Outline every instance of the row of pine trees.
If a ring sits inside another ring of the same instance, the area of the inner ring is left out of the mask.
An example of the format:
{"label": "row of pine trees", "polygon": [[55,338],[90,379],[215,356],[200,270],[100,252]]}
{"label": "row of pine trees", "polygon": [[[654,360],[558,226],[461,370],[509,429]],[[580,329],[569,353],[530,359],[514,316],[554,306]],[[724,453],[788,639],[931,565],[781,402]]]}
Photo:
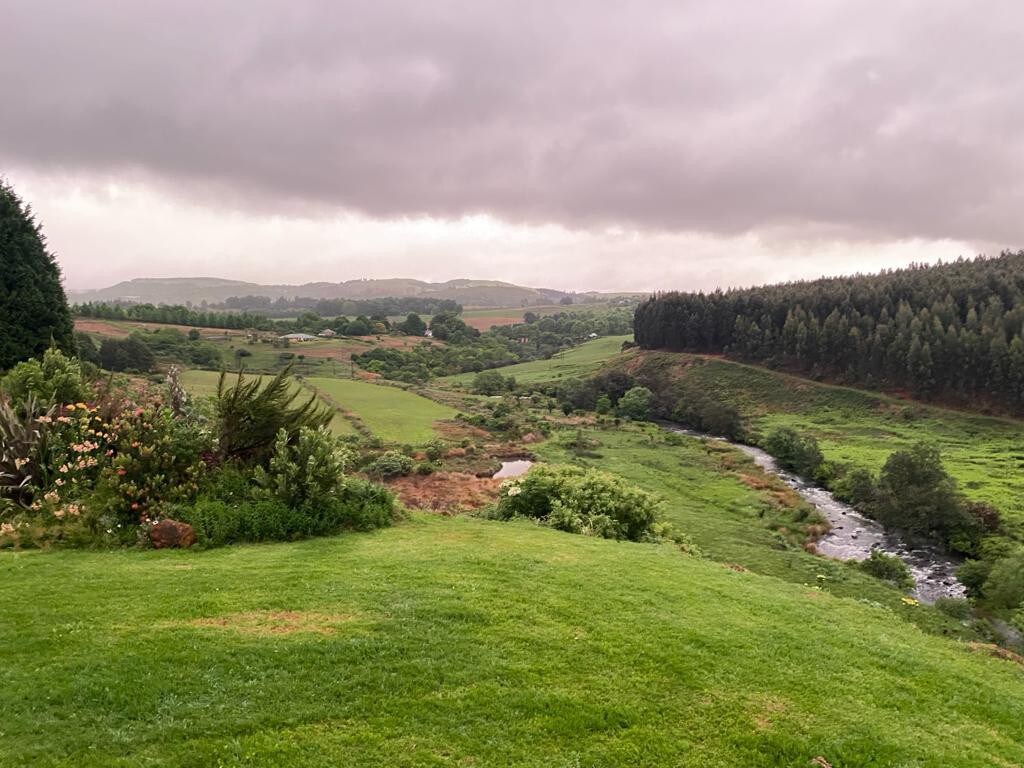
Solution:
{"label": "row of pine trees", "polygon": [[940,397],[992,401],[1024,410],[1024,251],[930,266],[916,265],[875,275],[832,278],[710,293],[665,293],[648,298],[636,309],[635,340],[643,348],[725,354],[742,359],[867,386],[906,389],[923,398]]}

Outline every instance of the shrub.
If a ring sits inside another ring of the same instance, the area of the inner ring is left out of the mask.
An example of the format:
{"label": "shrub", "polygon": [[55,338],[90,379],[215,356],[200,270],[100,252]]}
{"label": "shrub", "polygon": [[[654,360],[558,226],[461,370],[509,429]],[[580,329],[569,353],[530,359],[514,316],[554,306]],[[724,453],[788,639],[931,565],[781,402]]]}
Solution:
{"label": "shrub", "polygon": [[47,470],[48,443],[52,422],[53,407],[46,411],[41,411],[34,395],[30,392],[19,409],[0,397],[0,499],[6,498],[19,505],[27,507],[33,501],[34,495],[44,487]]}
{"label": "shrub", "polygon": [[965,587],[969,596],[978,597],[982,595],[985,583],[993,567],[992,561],[985,559],[967,559],[956,571],[957,578]]}
{"label": "shrub", "polygon": [[333,413],[319,402],[314,392],[304,404],[295,404],[300,397],[300,391],[290,378],[290,366],[265,383],[258,375],[247,380],[240,371],[233,386],[226,386],[226,375],[222,372],[218,385],[215,408],[218,424],[220,453],[226,458],[245,458],[262,462],[267,459],[281,429],[285,430],[289,442],[294,442],[303,428],[320,429],[330,422]]}
{"label": "shrub", "polygon": [[647,420],[651,414],[652,393],[649,388],[638,386],[630,389],[619,399],[617,409],[618,415],[623,418],[627,418],[637,421]]}
{"label": "shrub", "polygon": [[764,447],[779,463],[781,467],[808,479],[815,479],[824,462],[824,458],[814,436],[798,434],[793,428],[782,427],[772,431],[765,440]]}
{"label": "shrub", "polygon": [[315,429],[303,427],[294,441],[290,441],[286,429],[281,429],[278,434],[268,468],[257,467],[254,473],[254,481],[262,497],[276,499],[293,508],[315,501],[335,498],[340,492],[344,483],[344,472],[352,457],[349,451],[334,438],[326,427]]}
{"label": "shrub", "polygon": [[992,608],[1012,611],[1018,608],[1024,608],[1024,552],[1010,557],[1001,559],[993,565],[983,587],[983,594],[986,604]]}
{"label": "shrub", "polygon": [[447,451],[447,446],[445,442],[439,439],[435,439],[428,442],[425,447],[425,454],[428,460],[434,462],[439,460],[444,456]]}
{"label": "shrub", "polygon": [[912,589],[915,583],[910,571],[902,560],[895,556],[889,555],[876,549],[871,551],[870,556],[856,564],[858,568],[871,576],[890,583],[904,590]]}
{"label": "shrub", "polygon": [[211,434],[195,421],[175,416],[170,408],[157,402],[126,409],[112,421],[107,432],[110,455],[108,464],[101,468],[91,506],[98,526],[117,524],[135,525],[147,522],[161,505],[194,499],[207,469],[202,457],[212,450]]}
{"label": "shrub", "polygon": [[487,370],[476,375],[473,380],[472,387],[472,391],[478,394],[491,396],[501,394],[515,389],[515,379],[512,377],[505,377],[495,370]]}
{"label": "shrub", "polygon": [[940,597],[934,604],[935,608],[949,617],[962,621],[969,620],[973,614],[973,606],[969,600],[960,598]]}
{"label": "shrub", "polygon": [[968,516],[957,490],[955,481],[944,469],[938,448],[919,442],[909,449],[894,452],[887,460],[880,474],[874,513],[883,524],[915,534],[937,537],[956,546],[959,551],[971,551],[973,540],[979,535],[979,524]]}
{"label": "shrub", "polygon": [[[217,546],[241,542],[284,541],[335,533],[345,529],[368,530],[389,525],[395,514],[394,496],[384,488],[357,478],[348,478],[333,497],[310,501],[293,508],[277,498],[245,498],[230,500],[206,496],[192,505],[178,508],[173,513],[175,518],[191,524],[195,530],[199,543],[205,546]],[[228,484],[236,482],[240,475],[233,470]]]}
{"label": "shrub", "polygon": [[609,538],[638,541],[657,539],[654,526],[659,522],[660,500],[653,494],[631,485],[615,476],[595,470],[568,466],[553,467],[541,465],[533,468],[525,476],[504,483],[494,514],[501,519],[528,517],[560,530]]}
{"label": "shrub", "polygon": [[43,354],[42,361],[34,359],[18,363],[0,382],[0,388],[7,392],[15,403],[19,404],[23,402],[31,395],[43,403],[76,403],[87,399],[87,391],[78,359],[66,356],[58,349],[52,347]]}
{"label": "shrub", "polygon": [[380,478],[389,478],[407,475],[412,472],[414,465],[414,460],[397,451],[392,450],[384,453],[363,469],[368,475]]}
{"label": "shrub", "polygon": [[867,511],[871,510],[876,499],[877,487],[874,476],[869,470],[862,468],[856,468],[847,474],[837,485],[836,492],[837,497],[859,509]]}
{"label": "shrub", "polygon": [[129,371],[148,372],[154,369],[155,363],[155,357],[149,347],[136,334],[124,339],[104,338],[99,350],[100,365],[105,369],[118,372]]}
{"label": "shrub", "polygon": [[738,410],[731,406],[693,392],[687,392],[671,413],[673,420],[680,424],[689,428],[734,440],[740,440],[744,433],[742,420]]}

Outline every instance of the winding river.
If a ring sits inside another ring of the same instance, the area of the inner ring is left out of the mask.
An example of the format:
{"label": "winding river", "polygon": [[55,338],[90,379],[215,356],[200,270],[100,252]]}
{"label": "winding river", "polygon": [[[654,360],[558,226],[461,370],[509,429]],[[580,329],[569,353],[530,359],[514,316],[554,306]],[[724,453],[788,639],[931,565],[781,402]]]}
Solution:
{"label": "winding river", "polygon": [[747,454],[763,471],[776,475],[823,515],[831,525],[831,531],[817,542],[817,550],[823,555],[841,560],[863,560],[875,549],[899,557],[907,566],[915,581],[914,597],[924,603],[932,603],[942,597],[963,597],[966,589],[956,580],[955,571],[960,562],[932,546],[912,546],[895,533],[886,531],[880,524],[863,515],[850,506],[838,500],[829,492],[779,468],[774,458],[762,449],[668,424],[662,424],[670,431],[698,438],[714,439],[726,442]]}

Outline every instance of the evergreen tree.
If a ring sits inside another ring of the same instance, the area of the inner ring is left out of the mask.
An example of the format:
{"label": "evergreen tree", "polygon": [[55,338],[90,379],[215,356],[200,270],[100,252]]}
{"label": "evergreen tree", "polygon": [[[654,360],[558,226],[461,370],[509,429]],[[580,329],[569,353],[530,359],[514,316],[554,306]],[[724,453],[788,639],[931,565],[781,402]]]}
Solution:
{"label": "evergreen tree", "polygon": [[24,205],[10,186],[0,180],[0,370],[7,370],[20,361],[39,356],[52,345],[69,354],[75,351],[72,321],[55,258],[46,250],[45,239],[28,206]]}

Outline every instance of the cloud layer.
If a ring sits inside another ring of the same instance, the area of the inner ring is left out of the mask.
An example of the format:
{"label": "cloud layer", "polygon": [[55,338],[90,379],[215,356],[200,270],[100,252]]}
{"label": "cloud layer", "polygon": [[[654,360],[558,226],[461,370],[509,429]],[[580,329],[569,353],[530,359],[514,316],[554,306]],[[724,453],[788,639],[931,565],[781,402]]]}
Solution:
{"label": "cloud layer", "polygon": [[616,227],[644,238],[708,237],[891,243],[905,241],[1014,245],[1024,242],[1024,77],[1018,39],[1024,8],[1004,0],[973,6],[960,2],[793,0],[705,3],[674,0],[609,4],[574,0],[404,3],[327,0],[149,3],[0,0],[0,63],[8,83],[0,126],[0,168],[26,169],[37,178],[67,174],[101,183],[117,179],[255,217],[335,218],[342,212],[378,221],[424,217],[447,222],[484,214],[511,226],[561,228],[590,236]]}

